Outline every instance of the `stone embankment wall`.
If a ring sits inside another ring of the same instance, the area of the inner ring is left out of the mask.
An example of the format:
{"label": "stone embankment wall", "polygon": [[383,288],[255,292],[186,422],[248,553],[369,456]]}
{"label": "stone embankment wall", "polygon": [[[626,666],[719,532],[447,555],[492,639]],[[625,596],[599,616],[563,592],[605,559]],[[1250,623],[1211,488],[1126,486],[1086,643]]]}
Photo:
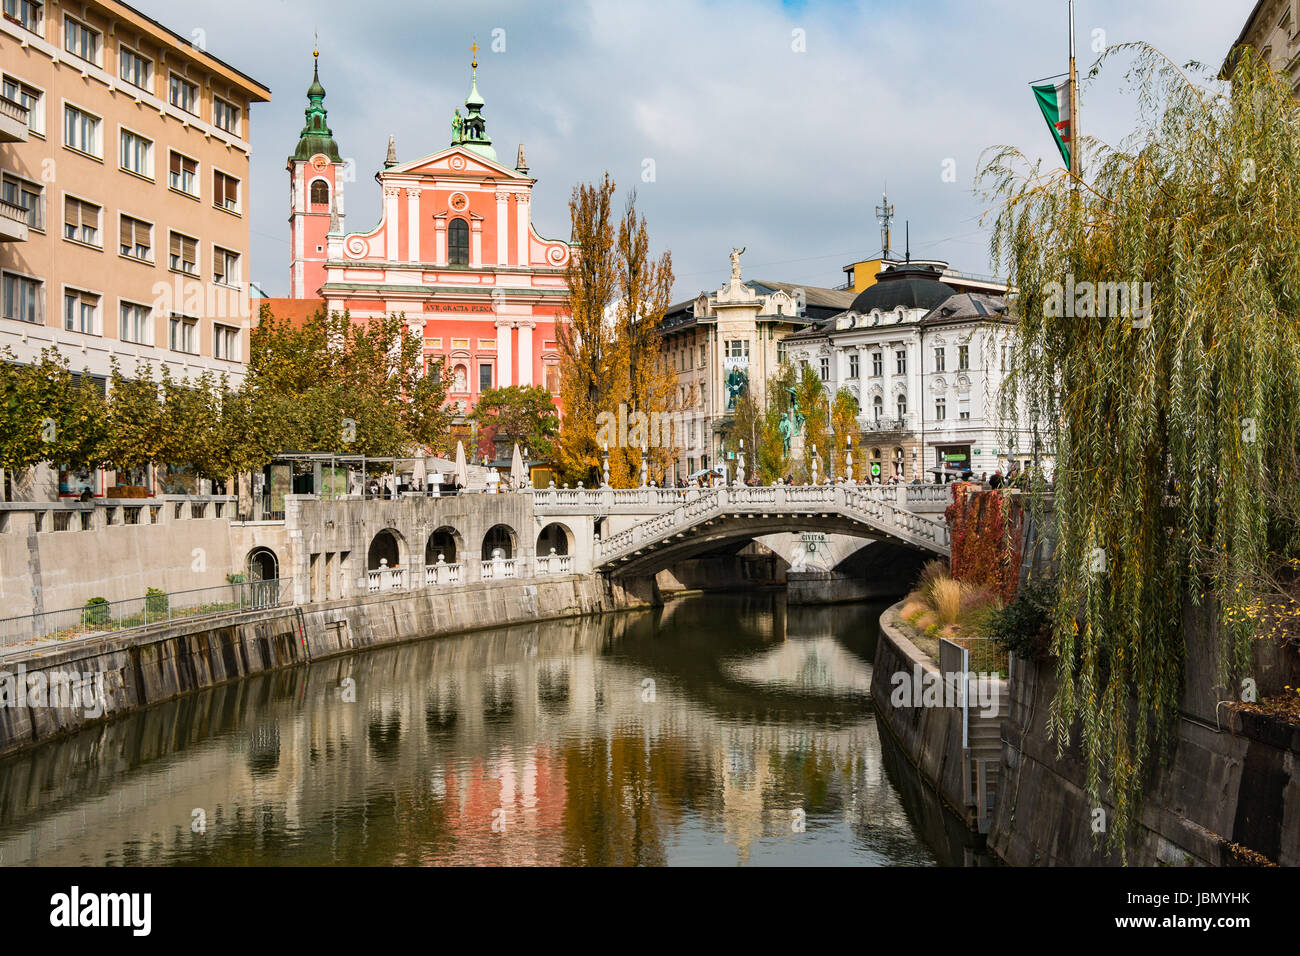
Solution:
{"label": "stone embankment wall", "polygon": [[[1143,793],[1143,806],[1127,849],[1129,865],[1239,865],[1264,859],[1287,866],[1300,865],[1300,727],[1244,709],[1237,702],[1241,694],[1217,684],[1216,638],[1212,607],[1189,608],[1183,617],[1187,649],[1184,698],[1167,761],[1162,767],[1154,756]],[[990,849],[1005,862],[1017,865],[1118,865],[1119,854],[1099,851],[1093,840],[1094,809],[1085,791],[1085,765],[1076,732],[1060,759],[1046,729],[1047,711],[1056,692],[1055,661],[1038,663],[1015,660],[1009,715],[1003,726],[1003,768],[989,839]],[[1298,655],[1263,641],[1257,644],[1253,674],[1261,698],[1282,692],[1283,685],[1297,686]],[[1108,820],[1114,809],[1105,805]]]}
{"label": "stone embankment wall", "polygon": [[880,631],[874,656],[871,692],[879,722],[895,739],[904,755],[930,787],[934,788],[943,804],[974,828],[974,810],[966,805],[963,777],[966,766],[962,745],[962,714],[957,708],[927,706],[895,707],[891,702],[894,674],[907,674],[909,681],[916,672],[940,674],[936,664],[892,624],[901,604],[887,609],[880,619]]}
{"label": "stone embankment wall", "polygon": [[567,575],[529,581],[504,581],[386,593],[319,604],[184,621],[119,635],[107,635],[37,654],[14,647],[0,657],[0,673],[35,675],[103,675],[102,715],[88,712],[102,709],[96,706],[0,706],[0,757],[82,726],[227,681],[307,661],[405,641],[524,622],[563,618],[638,607],[659,600],[653,580],[612,584],[599,575]]}

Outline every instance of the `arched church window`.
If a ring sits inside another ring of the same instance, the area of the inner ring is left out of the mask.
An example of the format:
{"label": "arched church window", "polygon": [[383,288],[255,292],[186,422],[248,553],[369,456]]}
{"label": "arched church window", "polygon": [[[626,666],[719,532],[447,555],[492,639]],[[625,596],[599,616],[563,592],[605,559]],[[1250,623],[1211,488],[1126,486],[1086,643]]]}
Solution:
{"label": "arched church window", "polygon": [[875,421],[881,421],[883,410],[883,400],[881,396],[878,395],[873,398],[873,413]]}
{"label": "arched church window", "polygon": [[449,264],[467,266],[469,262],[469,227],[465,220],[457,218],[449,223],[448,232]]}
{"label": "arched church window", "polygon": [[326,181],[318,179],[312,182],[310,188],[310,201],[312,205],[327,205],[329,202],[329,187]]}

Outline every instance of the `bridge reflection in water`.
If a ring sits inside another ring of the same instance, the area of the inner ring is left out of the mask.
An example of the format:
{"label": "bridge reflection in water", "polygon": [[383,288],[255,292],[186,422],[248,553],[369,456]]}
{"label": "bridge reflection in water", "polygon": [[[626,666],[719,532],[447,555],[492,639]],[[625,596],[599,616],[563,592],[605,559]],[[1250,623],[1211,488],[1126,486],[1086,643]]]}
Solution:
{"label": "bridge reflection in water", "polygon": [[[651,612],[534,625],[389,648],[226,685],[145,711],[0,763],[0,864],[908,864],[963,863],[962,850],[935,820],[905,762],[887,769],[868,694],[878,604],[786,609],[780,594],[687,598]],[[355,703],[341,699],[354,681]]]}

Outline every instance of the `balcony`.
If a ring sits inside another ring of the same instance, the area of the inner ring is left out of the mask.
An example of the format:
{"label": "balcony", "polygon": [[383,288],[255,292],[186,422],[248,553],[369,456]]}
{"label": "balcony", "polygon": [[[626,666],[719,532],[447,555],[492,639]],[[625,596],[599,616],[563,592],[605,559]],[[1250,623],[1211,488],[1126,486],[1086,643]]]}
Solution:
{"label": "balcony", "polygon": [[0,199],[0,242],[20,242],[28,240],[28,226],[30,215],[28,211],[21,207]]}
{"label": "balcony", "polygon": [[0,143],[17,142],[27,142],[28,134],[29,109],[25,106],[4,96],[0,96]]}
{"label": "balcony", "polygon": [[862,433],[886,433],[905,432],[910,430],[910,415],[900,418],[878,418],[864,419],[860,421]]}

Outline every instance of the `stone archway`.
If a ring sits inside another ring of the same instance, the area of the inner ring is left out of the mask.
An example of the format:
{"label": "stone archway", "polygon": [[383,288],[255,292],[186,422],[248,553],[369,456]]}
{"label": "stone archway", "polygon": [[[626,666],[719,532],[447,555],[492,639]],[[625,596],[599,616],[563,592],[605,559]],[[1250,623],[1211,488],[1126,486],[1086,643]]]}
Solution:
{"label": "stone archway", "polygon": [[536,556],[545,557],[550,555],[552,548],[557,556],[566,556],[572,554],[576,540],[572,531],[564,524],[557,522],[553,522],[546,525],[539,533],[536,544]]}
{"label": "stone archway", "polygon": [[513,528],[503,524],[498,524],[489,529],[483,539],[481,551],[482,560],[492,560],[498,557],[509,560],[515,556],[517,536]]}
{"label": "stone archway", "polygon": [[401,566],[403,562],[403,542],[400,533],[392,529],[383,529],[375,535],[370,544],[367,555],[367,570],[376,570],[382,567],[392,568]]}
{"label": "stone archway", "polygon": [[279,579],[279,563],[278,558],[274,551],[265,547],[256,547],[249,552],[246,559],[246,579],[250,581],[270,581]]}
{"label": "stone archway", "polygon": [[425,550],[425,566],[434,566],[438,562],[440,555],[445,564],[455,564],[460,558],[463,551],[462,535],[453,527],[449,526],[442,526],[437,529],[429,536]]}

